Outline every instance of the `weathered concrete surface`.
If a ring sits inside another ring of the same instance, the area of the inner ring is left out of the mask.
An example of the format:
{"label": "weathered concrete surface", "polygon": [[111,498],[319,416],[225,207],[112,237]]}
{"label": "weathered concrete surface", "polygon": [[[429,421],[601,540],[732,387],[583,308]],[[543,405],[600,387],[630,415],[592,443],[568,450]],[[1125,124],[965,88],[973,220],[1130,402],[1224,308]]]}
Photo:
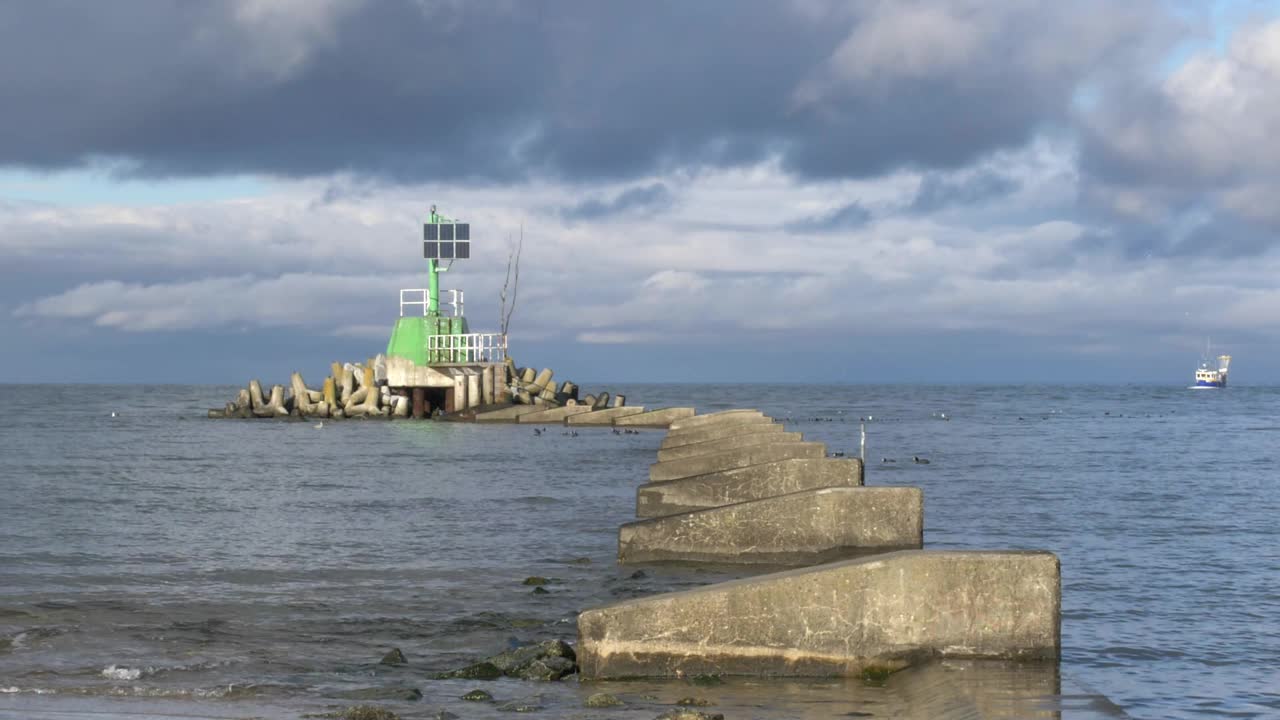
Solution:
{"label": "weathered concrete surface", "polygon": [[577,652],[581,679],[709,674],[818,676],[856,675],[869,668],[896,669],[933,656],[1037,660],[1056,660],[1060,652],[1060,574],[1057,556],[1043,551],[932,551],[908,550],[734,581],[692,590],[627,601],[585,611],[579,615]]}
{"label": "weathered concrete surface", "polygon": [[662,462],[761,445],[789,442],[803,442],[803,435],[799,432],[751,433],[731,436],[719,439],[658,450],[657,461]]}
{"label": "weathered concrete surface", "polygon": [[670,425],[670,430],[685,430],[709,426],[715,424],[726,423],[730,424],[753,417],[763,417],[764,415],[761,411],[753,409],[735,409],[693,416],[674,422]]}
{"label": "weathered concrete surface", "polygon": [[782,460],[801,458],[806,459],[824,458],[826,454],[826,445],[814,442],[788,442],[744,447],[740,449],[656,463],[650,466],[650,482],[668,481]]}
{"label": "weathered concrete surface", "polygon": [[512,405],[512,406],[500,409],[476,414],[475,422],[505,422],[512,423],[517,422],[519,417],[526,414],[545,411],[545,407],[530,405]]}
{"label": "weathered concrete surface", "polygon": [[661,449],[666,449],[689,444],[705,442],[741,434],[746,434],[764,432],[781,432],[785,430],[785,426],[774,422],[772,418],[765,416],[752,416],[752,422],[723,425],[713,425],[681,431],[669,431],[660,445]]}
{"label": "weathered concrete surface", "polygon": [[645,409],[641,406],[625,407],[614,407],[573,416],[567,419],[567,423],[571,425],[600,426],[612,426],[615,419],[643,413]]}
{"label": "weathered concrete surface", "polygon": [[725,471],[700,475],[678,480],[641,485],[637,490],[636,516],[641,518],[654,517],[731,504],[826,487],[862,486],[864,475],[861,460],[834,458],[785,460]]}
{"label": "weathered concrete surface", "polygon": [[563,424],[568,417],[584,413],[589,413],[591,408],[579,405],[545,409],[540,412],[525,414],[518,417],[518,423],[553,424]]}
{"label": "weathered concrete surface", "polygon": [[619,563],[671,561],[733,563],[813,564],[866,551],[921,548],[923,540],[923,495],[917,487],[843,487],[812,490],[628,523],[619,528]]}
{"label": "weathered concrete surface", "polygon": [[[413,361],[395,356],[386,358],[386,371],[388,384],[394,387],[426,387],[445,388],[454,386],[454,378],[450,375],[426,366],[418,366]],[[343,378],[343,368],[334,363],[334,376],[338,384],[342,386]]]}
{"label": "weathered concrete surface", "polygon": [[671,423],[679,419],[694,416],[695,409],[691,407],[676,407],[659,409],[638,414],[615,418],[614,426],[664,428],[669,427]]}

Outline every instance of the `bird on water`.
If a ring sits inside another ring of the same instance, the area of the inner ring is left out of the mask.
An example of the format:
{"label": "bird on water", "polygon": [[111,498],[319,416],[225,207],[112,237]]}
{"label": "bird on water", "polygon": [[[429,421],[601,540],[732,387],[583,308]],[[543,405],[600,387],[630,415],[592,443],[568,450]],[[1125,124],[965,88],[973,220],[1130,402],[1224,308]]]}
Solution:
{"label": "bird on water", "polygon": [[930,464],[930,460],[917,456],[913,456],[913,461],[917,464]]}

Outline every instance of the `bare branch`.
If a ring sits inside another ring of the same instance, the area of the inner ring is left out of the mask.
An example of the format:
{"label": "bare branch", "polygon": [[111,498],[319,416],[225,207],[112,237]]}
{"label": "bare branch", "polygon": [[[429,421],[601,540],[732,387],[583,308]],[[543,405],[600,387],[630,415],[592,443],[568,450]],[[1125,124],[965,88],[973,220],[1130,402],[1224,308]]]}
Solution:
{"label": "bare branch", "polygon": [[518,289],[520,269],[520,260],[522,252],[523,240],[523,224],[521,224],[519,239],[515,248],[514,265],[514,274],[512,278],[511,295],[511,301],[502,322],[502,331],[504,335],[508,332],[511,317],[515,310],[518,293]]}
{"label": "bare branch", "polygon": [[509,251],[505,278],[500,295],[501,306],[500,309],[500,332],[505,335],[507,331],[507,310],[506,312],[508,290],[511,280],[512,264],[512,260],[515,253],[515,248],[511,241],[510,235],[508,235],[507,240]]}

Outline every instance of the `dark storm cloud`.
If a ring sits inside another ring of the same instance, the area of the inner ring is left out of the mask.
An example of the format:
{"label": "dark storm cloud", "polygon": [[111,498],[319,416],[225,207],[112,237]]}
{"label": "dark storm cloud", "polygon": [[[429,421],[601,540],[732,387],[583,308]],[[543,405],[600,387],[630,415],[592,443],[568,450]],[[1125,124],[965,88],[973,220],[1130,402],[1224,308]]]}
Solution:
{"label": "dark storm cloud", "polygon": [[847,205],[840,207],[825,214],[789,222],[784,225],[785,231],[796,234],[820,233],[854,229],[864,226],[871,219],[872,214],[856,201]]}
{"label": "dark storm cloud", "polygon": [[802,177],[870,176],[897,166],[958,167],[996,148],[1020,145],[1044,124],[1060,123],[1080,80],[1117,62],[1138,34],[1157,28],[1147,4],[1027,2],[1010,11],[964,0],[940,3],[797,4],[744,0],[638,3],[441,3],[389,0],[354,5],[335,1],[281,4],[139,0],[127,3],[23,2],[0,8],[0,164],[62,169],[96,157],[119,158],[143,176],[250,172],[305,176],[347,171],[394,180],[508,181],[543,174],[579,181],[626,178],[678,168],[737,166],[779,154],[786,169]]}
{"label": "dark storm cloud", "polygon": [[561,209],[560,216],[569,221],[596,220],[627,212],[657,212],[669,208],[673,202],[673,195],[664,183],[654,183],[641,187],[627,189],[611,198],[589,198],[571,207]]}

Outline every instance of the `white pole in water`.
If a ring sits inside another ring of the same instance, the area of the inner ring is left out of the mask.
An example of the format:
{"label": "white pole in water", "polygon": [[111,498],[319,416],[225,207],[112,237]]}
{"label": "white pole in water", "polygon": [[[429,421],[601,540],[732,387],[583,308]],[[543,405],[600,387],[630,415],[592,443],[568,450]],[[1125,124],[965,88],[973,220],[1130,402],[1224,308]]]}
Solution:
{"label": "white pole in water", "polygon": [[866,442],[866,436],[865,421],[860,423],[860,458],[865,468],[866,454],[865,456]]}

